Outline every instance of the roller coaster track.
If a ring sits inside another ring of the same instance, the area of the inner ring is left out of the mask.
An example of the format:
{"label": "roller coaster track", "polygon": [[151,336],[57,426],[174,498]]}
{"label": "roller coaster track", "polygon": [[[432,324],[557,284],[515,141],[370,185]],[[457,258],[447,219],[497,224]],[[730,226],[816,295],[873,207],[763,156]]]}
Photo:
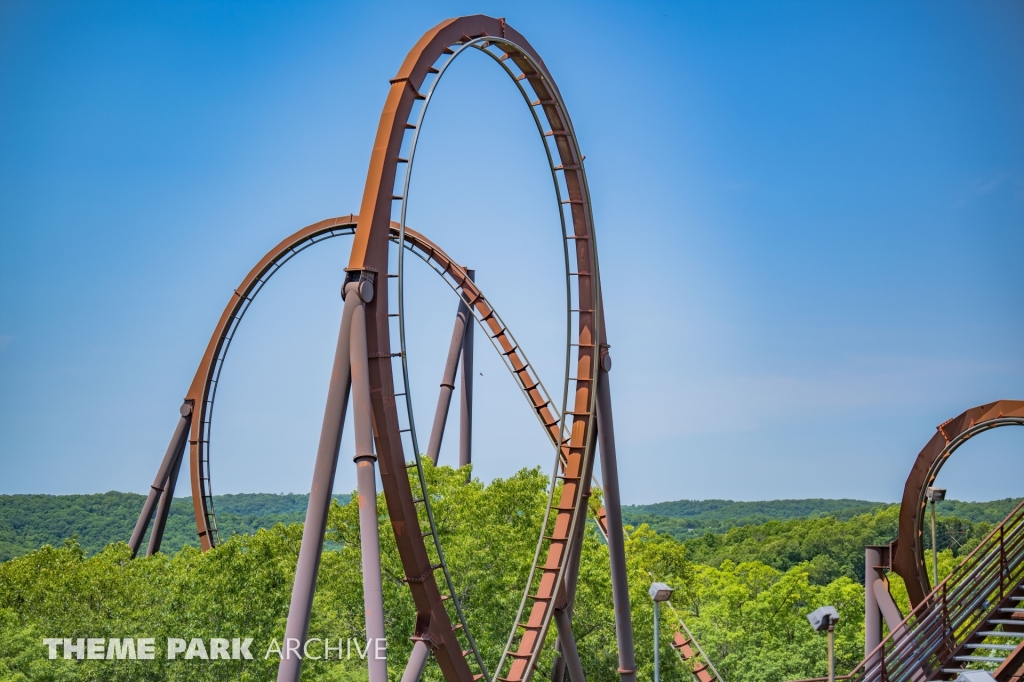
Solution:
{"label": "roller coaster track", "polygon": [[[572,544],[584,520],[596,441],[597,390],[603,335],[597,249],[583,160],[564,102],[542,59],[524,38],[502,20],[478,15],[446,21],[426,33],[411,51],[392,82],[374,144],[349,271],[387,272],[387,240],[392,215],[397,210],[403,235],[414,156],[425,115],[438,82],[456,58],[473,47],[494,59],[518,86],[533,115],[549,161],[562,226],[567,286],[567,326],[577,327],[568,345],[563,395],[566,402],[561,410],[534,388],[528,388],[535,412],[553,437],[556,454],[551,483],[548,514],[553,520],[551,531],[546,517],[519,611],[525,613],[527,600],[533,602],[527,618],[517,617],[493,676],[513,682],[528,679],[535,669],[551,620],[569,598]],[[405,442],[395,403],[391,363],[371,359],[370,376],[381,477],[400,552],[420,619],[416,635],[438,645],[433,654],[449,682],[473,677],[464,659],[449,642],[448,619],[434,585],[433,568],[420,542],[398,526],[415,517],[415,503],[396,471],[405,464],[404,447],[415,447],[409,426]],[[372,356],[391,353],[386,294],[367,304],[367,341]],[[507,354],[515,350],[508,338],[495,334]],[[402,314],[402,267],[399,263],[399,320]],[[625,677],[634,676],[633,666],[620,666]],[[404,323],[399,323],[399,337],[404,346]],[[575,372],[569,370],[574,348]]]}
{"label": "roller coaster track", "polygon": [[[202,502],[195,505],[197,531],[205,551],[220,543],[213,501],[210,468],[210,442],[215,402],[221,374],[233,339],[245,314],[269,280],[295,256],[312,246],[340,236],[350,236],[355,233],[356,217],[351,215],[324,220],[298,230],[271,249],[250,271],[233,293],[215,329],[186,398],[187,402],[200,406],[199,418],[192,421],[190,462],[193,498]],[[476,284],[468,278],[466,269],[456,263],[439,247],[417,232],[407,228],[403,248],[418,257],[446,282],[462,299],[473,304],[472,311],[530,404],[534,404],[537,391],[548,402],[547,393],[519,344],[496,310]],[[444,566],[447,597],[455,607],[467,640],[471,636],[448,569],[430,509],[426,514],[435,549]],[[595,504],[592,508],[600,532],[607,539],[605,511],[603,507]],[[421,464],[418,468],[421,500],[430,505]],[[392,223],[391,243],[399,243],[399,227]],[[151,545],[150,554],[159,549],[160,539]],[[552,430],[541,421],[545,433],[551,438]],[[475,643],[467,642],[474,651]]]}
{"label": "roller coaster track", "polygon": [[[576,682],[583,682],[570,619],[599,437],[607,508],[594,509],[609,544],[619,655],[619,674],[625,682],[635,679],[608,376],[611,366],[603,321],[596,239],[582,158],[564,102],[543,61],[525,39],[499,19],[475,15],[446,21],[422,36],[392,81],[373,149],[360,215],[320,222],[290,236],[253,268],[225,310],[183,404],[179,424],[132,537],[133,551],[137,551],[156,504],[160,504],[149,550],[157,547],[182,456],[176,455],[189,441],[194,507],[201,546],[206,551],[219,542],[210,478],[210,436],[214,403],[223,362],[239,323],[257,293],[285,262],[312,244],[343,234],[355,234],[344,288],[345,308],[304,534],[286,636],[305,637],[340,434],[337,413],[345,414],[349,380],[356,407],[357,465],[378,466],[394,537],[417,615],[412,639],[417,643],[405,674],[416,680],[429,651],[448,682],[527,681],[534,673],[552,620],[558,622],[557,651]],[[506,644],[493,672],[487,670],[457,598],[433,520],[413,414],[405,334],[404,259],[407,252],[418,256],[446,280],[488,334],[548,436],[554,451],[549,499],[520,606]],[[512,80],[527,103],[545,150],[559,210],[566,280],[566,360],[561,405],[555,404],[510,331],[465,271],[435,245],[406,227],[405,218],[416,148],[426,111],[439,80],[456,58],[471,48],[492,58]],[[371,599],[373,561],[380,562],[363,548],[364,594]],[[278,680],[297,680],[301,664],[283,658]],[[387,670],[370,664],[370,682],[382,682]],[[388,265],[390,243],[398,243],[396,272]],[[375,627],[383,634],[381,616],[375,613]],[[435,574],[443,571],[444,596]],[[372,603],[367,600],[368,636]],[[366,439],[372,418],[372,446]]]}
{"label": "roller coaster track", "polygon": [[724,682],[713,664],[670,601],[665,602],[677,620],[679,628],[674,634],[671,646],[677,653],[683,663],[689,666],[695,682]]}
{"label": "roller coaster track", "polygon": [[930,587],[924,561],[923,530],[926,488],[932,485],[945,462],[965,441],[992,429],[1011,425],[1024,426],[1024,401],[1003,400],[973,408],[939,426],[935,435],[918,455],[906,484],[900,512],[899,537],[890,545],[891,569],[904,579],[913,609],[903,620],[886,618],[890,632],[849,674],[836,679],[869,682],[925,682],[929,680],[951,680],[970,669],[985,669],[999,682],[1020,682],[1024,674],[1024,503],[1016,507],[953,571],[934,588]]}

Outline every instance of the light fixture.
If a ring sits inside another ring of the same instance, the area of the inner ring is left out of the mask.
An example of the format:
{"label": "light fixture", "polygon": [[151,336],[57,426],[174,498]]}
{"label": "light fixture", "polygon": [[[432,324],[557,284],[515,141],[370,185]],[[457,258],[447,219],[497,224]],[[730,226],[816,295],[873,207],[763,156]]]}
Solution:
{"label": "light fixture", "polygon": [[654,682],[659,682],[660,673],[659,658],[659,639],[660,619],[659,604],[669,600],[674,591],[670,586],[662,582],[653,582],[649,589],[649,594],[654,604]]}
{"label": "light fixture", "polygon": [[814,630],[819,632],[826,631],[828,636],[828,678],[829,682],[835,682],[834,636],[834,629],[835,625],[839,620],[839,616],[838,612],[834,606],[823,606],[808,614],[807,618]]}

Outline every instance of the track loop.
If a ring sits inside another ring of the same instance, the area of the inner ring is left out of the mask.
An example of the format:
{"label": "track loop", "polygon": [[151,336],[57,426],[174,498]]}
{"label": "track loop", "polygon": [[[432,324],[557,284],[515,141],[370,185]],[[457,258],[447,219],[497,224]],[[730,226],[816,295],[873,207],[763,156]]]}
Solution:
{"label": "track loop", "polygon": [[[404,244],[408,200],[417,147],[425,116],[439,81],[456,58],[471,47],[493,58],[511,78],[528,104],[545,149],[555,191],[563,238],[566,284],[567,349],[561,409],[556,408],[505,326],[486,302],[472,292],[464,272],[453,275],[455,283],[517,380],[551,439],[556,453],[547,509],[516,621],[522,628],[513,627],[493,678],[500,678],[506,661],[510,662],[506,679],[516,682],[532,676],[555,609],[565,601],[570,543],[585,520],[593,466],[600,317],[600,288],[589,195],[577,142],[566,110],[556,87],[533,50],[504,37],[505,25],[501,23],[501,36],[487,34],[465,35],[443,49],[420,77],[425,58],[423,51],[410,67],[412,54],[392,84],[404,88],[403,98],[409,100],[401,130],[404,136],[397,146],[404,172],[396,172],[391,201],[398,202],[399,246]],[[404,248],[399,249],[398,273],[398,309],[401,367],[408,439],[419,457],[409,384],[404,321]],[[529,599],[533,602],[527,621],[521,621]],[[576,351],[576,372],[570,372],[573,347]],[[577,333],[573,342],[573,322]]]}

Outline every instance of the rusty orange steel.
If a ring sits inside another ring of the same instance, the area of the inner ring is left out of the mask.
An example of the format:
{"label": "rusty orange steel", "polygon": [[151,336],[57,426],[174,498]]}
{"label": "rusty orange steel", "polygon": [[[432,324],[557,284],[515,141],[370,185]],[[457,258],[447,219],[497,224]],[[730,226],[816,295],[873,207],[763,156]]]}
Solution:
{"label": "rusty orange steel", "polygon": [[[595,391],[599,354],[600,302],[596,268],[596,247],[580,151],[553,79],[529,42],[500,19],[474,16],[445,21],[424,35],[408,55],[391,84],[374,144],[348,270],[387,273],[389,233],[395,201],[405,197],[395,194],[397,170],[415,101],[424,99],[421,89],[425,79],[440,57],[473,40],[492,38],[505,50],[501,61],[510,61],[538,95],[537,101],[556,141],[570,207],[581,310],[576,333],[577,352],[570,438],[562,445],[565,462],[561,494],[541,578],[527,620],[519,625],[522,631],[505,679],[515,682],[527,678],[534,667],[555,607],[564,596],[559,591],[565,571],[568,543],[586,508],[584,493],[592,460],[596,413]],[[428,553],[414,520],[417,514],[405,469],[407,455],[403,450],[393,386],[390,333],[386,287],[379,287],[380,295],[367,305],[371,389],[378,462],[394,533],[418,614],[416,637],[427,637],[436,647],[433,653],[447,679],[470,681],[473,676],[462,654],[441,599]],[[558,442],[563,440],[558,410],[535,391],[533,406]]]}
{"label": "rusty orange steel", "polygon": [[[448,682],[525,681],[533,675],[552,622],[556,622],[558,650],[553,678],[559,681],[567,670],[574,682],[582,682],[583,674],[570,622],[599,439],[606,508],[595,504],[592,510],[609,545],[620,678],[625,682],[636,682],[608,374],[611,367],[603,316],[596,238],[582,156],[565,104],[543,60],[525,38],[500,19],[479,15],[446,20],[426,33],[408,54],[391,85],[376,133],[360,213],[315,223],[285,238],[251,269],[224,309],[185,398],[179,423],[130,542],[136,553],[153,513],[157,514],[147,554],[158,550],[186,439],[198,536],[205,552],[219,543],[210,479],[210,433],[216,391],[226,354],[243,315],[263,286],[284,263],[308,246],[342,234],[354,235],[343,293],[345,308],[313,486],[304,534],[287,630],[301,636],[307,626],[319,557],[316,524],[323,524],[333,475],[330,439],[339,436],[349,384],[356,397],[355,371],[362,372],[355,404],[368,434],[356,461],[378,467],[392,530],[416,613],[413,653],[405,673],[416,680],[431,655]],[[460,316],[468,310],[489,336],[551,442],[554,458],[549,501],[517,616],[495,670],[489,672],[472,637],[449,572],[431,513],[412,411],[403,316],[403,257],[408,250],[427,262],[461,298]],[[462,52],[472,48],[492,58],[513,81],[528,106],[543,143],[558,203],[564,253],[568,328],[562,404],[556,405],[511,333],[467,272],[435,244],[405,225],[407,199],[419,132],[434,89],[447,68]],[[301,663],[283,662],[277,679],[295,682],[301,673]],[[399,245],[397,274],[389,270],[391,243]],[[371,679],[382,682],[387,669],[371,667]],[[364,594],[370,571],[364,562]],[[425,514],[430,527],[426,533],[420,525]],[[378,613],[374,627],[384,628]],[[365,482],[372,493],[372,474]],[[317,523],[308,522],[317,509]]]}
{"label": "rusty orange steel", "polygon": [[1021,424],[1024,419],[1024,401],[1001,400],[972,408],[940,425],[933,436],[918,455],[906,483],[900,509],[899,525],[892,569],[904,579],[911,604],[917,607],[931,591],[925,564],[922,528],[926,506],[925,492],[927,487],[932,485],[941,468],[950,455],[964,442],[979,432],[1009,424]]}

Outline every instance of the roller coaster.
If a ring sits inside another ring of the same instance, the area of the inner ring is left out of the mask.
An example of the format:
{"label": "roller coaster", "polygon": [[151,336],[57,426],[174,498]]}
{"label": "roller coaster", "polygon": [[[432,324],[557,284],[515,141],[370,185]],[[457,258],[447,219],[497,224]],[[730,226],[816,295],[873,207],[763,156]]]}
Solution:
{"label": "roller coaster", "polygon": [[[134,557],[148,532],[147,556],[159,550],[186,447],[197,532],[203,552],[220,544],[211,484],[211,434],[217,388],[230,345],[247,310],[268,281],[299,252],[337,236],[353,238],[342,293],[344,304],[284,639],[301,643],[307,634],[345,417],[352,402],[367,638],[385,638],[375,477],[379,473],[391,526],[416,614],[412,651],[401,682],[417,682],[432,657],[448,682],[526,682],[532,678],[553,622],[555,627],[552,681],[586,682],[571,623],[588,510],[608,544],[620,678],[636,682],[636,668],[625,560],[609,374],[611,368],[591,201],[582,155],[564,100],[543,60],[526,39],[502,20],[479,15],[446,20],[426,33],[410,51],[390,86],[374,143],[359,215],[331,218],[296,231],[270,250],[248,273],[225,306],[180,409],[178,422],[129,542]],[[510,77],[530,110],[545,152],[558,209],[565,270],[567,334],[560,403],[556,403],[509,328],[475,282],[474,273],[406,224],[410,185],[420,133],[437,85],[457,57],[471,49],[488,56]],[[866,659],[842,679],[890,682],[954,679],[975,664],[988,667],[997,682],[1021,682],[1024,677],[1024,505],[1018,507],[946,578],[932,589],[925,568],[922,534],[925,491],[950,455],[972,436],[1003,425],[1024,425],[1024,401],[1002,401],[971,409],[941,426],[918,457],[903,494],[898,538],[887,546],[866,548]],[[487,335],[552,446],[552,464],[547,507],[518,609],[504,647],[491,669],[476,643],[445,558],[424,473],[424,457],[437,462],[458,380],[460,466],[472,463],[473,322]],[[431,429],[423,451],[413,411],[406,337],[405,255],[414,255],[447,283],[457,298],[455,322]],[[699,682],[723,681],[681,618],[672,645]],[[903,577],[914,609],[904,618],[888,593],[887,571]],[[277,682],[297,682],[303,661],[285,647]],[[386,660],[369,656],[369,682],[387,681]],[[594,484],[602,489],[604,505],[590,504]],[[600,457],[600,482],[594,469]]]}
{"label": "roller coaster", "polygon": [[[409,53],[391,84],[375,140],[359,215],[322,221],[296,232],[270,251],[250,272],[226,305],[180,410],[180,418],[129,543],[136,554],[152,521],[147,555],[158,551],[187,444],[197,531],[204,552],[220,543],[210,479],[210,436],[218,381],[232,340],[247,309],[269,279],[296,254],[327,239],[351,234],[352,247],[342,292],[344,305],[285,634],[285,650],[278,673],[279,682],[299,680],[303,659],[286,644],[306,639],[344,422],[350,396],[352,404],[367,638],[384,640],[379,534],[375,501],[378,470],[394,537],[416,613],[414,646],[402,680],[416,682],[431,656],[448,682],[525,681],[532,677],[553,621],[556,629],[554,675],[581,682],[585,679],[573,635],[571,617],[596,460],[599,451],[604,506],[593,510],[609,548],[620,678],[625,682],[636,680],[619,495],[606,334],[592,208],[582,155],[565,103],[546,65],[527,40],[502,20],[479,15],[445,21],[427,32]],[[560,222],[565,270],[567,332],[561,403],[556,403],[508,327],[474,282],[472,273],[406,224],[409,191],[420,133],[438,83],[457,58],[470,49],[488,56],[511,78],[532,114],[549,167]],[[552,445],[553,460],[547,507],[516,616],[495,667],[489,670],[476,644],[444,556],[423,469],[423,457],[437,461],[461,362],[460,464],[471,463],[472,375],[472,319],[486,332]],[[447,282],[458,298],[455,326],[427,449],[421,451],[409,379],[404,294],[406,254],[414,254]],[[387,681],[386,659],[369,657],[370,682]]]}

